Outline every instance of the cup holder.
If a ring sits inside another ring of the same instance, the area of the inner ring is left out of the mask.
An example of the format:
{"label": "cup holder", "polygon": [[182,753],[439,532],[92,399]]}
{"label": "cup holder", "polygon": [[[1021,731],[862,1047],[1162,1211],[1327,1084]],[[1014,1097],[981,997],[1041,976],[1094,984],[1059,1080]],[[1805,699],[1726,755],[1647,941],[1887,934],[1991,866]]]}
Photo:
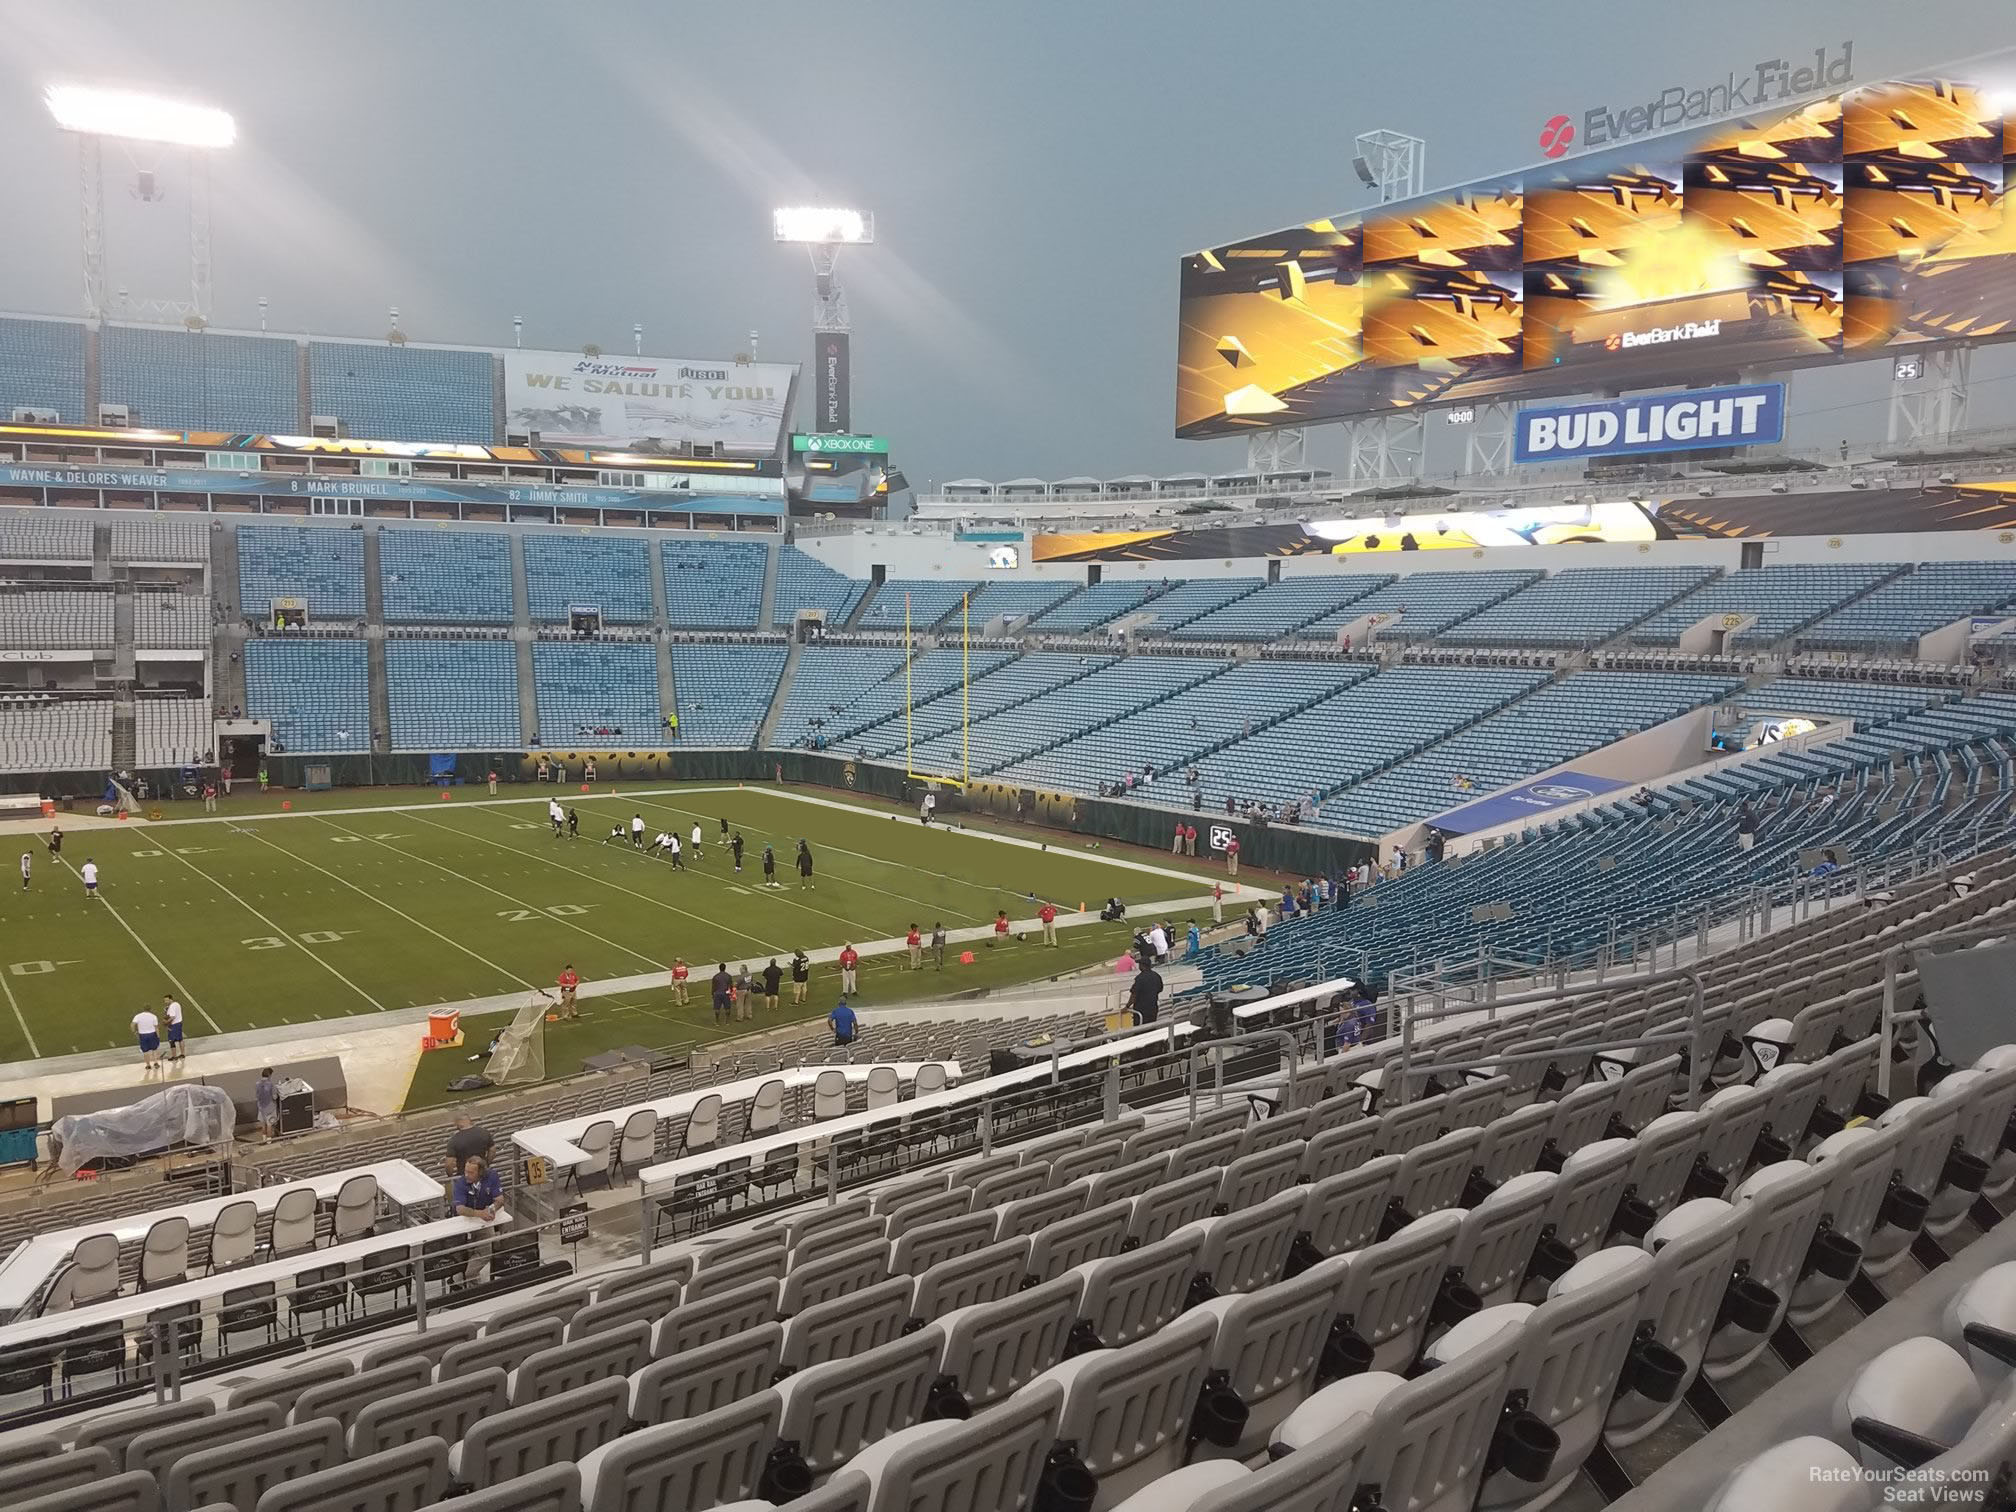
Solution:
{"label": "cup holder", "polygon": [[1942,1173],[1941,1186],[1971,1195],[1979,1194],[1985,1184],[1989,1171],[1988,1162],[1971,1152],[1956,1146],[1949,1154]]}
{"label": "cup holder", "polygon": [[812,1488],[813,1477],[795,1441],[784,1441],[773,1448],[765,1463],[759,1479],[758,1493],[764,1498],[778,1504],[784,1504],[809,1494]]}
{"label": "cup holder", "polygon": [[1482,1298],[1453,1272],[1446,1276],[1439,1287],[1429,1318],[1431,1328],[1447,1330],[1482,1310]]}
{"label": "cup holder", "polygon": [[1922,1226],[1929,1211],[1929,1198],[1899,1183],[1891,1186],[1886,1192],[1879,1210],[1879,1221],[1882,1225],[1896,1227],[1915,1234]]}
{"label": "cup holder", "polygon": [[1720,1198],[1727,1189],[1727,1180],[1722,1174],[1707,1163],[1704,1156],[1695,1161],[1684,1184],[1683,1197],[1689,1200],[1704,1198]]}
{"label": "cup holder", "polygon": [[1847,1125],[1847,1119],[1833,1108],[1823,1103],[1816,1107],[1808,1124],[1807,1137],[1815,1143],[1842,1131]]}
{"label": "cup holder", "polygon": [[1034,1512],[1091,1512],[1098,1495],[1098,1480],[1076,1455],[1072,1446],[1060,1445],[1052,1451],[1040,1474]]}
{"label": "cup holder", "polygon": [[1250,1408],[1226,1382],[1222,1374],[1215,1373],[1203,1386],[1192,1418],[1189,1437],[1192,1444],[1204,1442],[1221,1449],[1235,1449],[1244,1435],[1250,1418]]}
{"label": "cup holder", "polygon": [[1575,1252],[1551,1234],[1542,1238],[1536,1245],[1529,1266],[1526,1279],[1549,1286],[1576,1263]]}
{"label": "cup holder", "polygon": [[1554,1430],[1529,1411],[1520,1410],[1508,1414],[1501,1422],[1496,1444],[1500,1466],[1506,1473],[1530,1484],[1540,1484],[1549,1477],[1560,1448],[1560,1438]]}
{"label": "cup holder", "polygon": [[972,1406],[959,1388],[957,1378],[951,1375],[941,1375],[933,1380],[928,1391],[923,1416],[926,1421],[966,1421],[972,1416]]}
{"label": "cup holder", "polygon": [[1658,1215],[1651,1205],[1636,1196],[1626,1196],[1620,1202],[1613,1221],[1613,1232],[1634,1242],[1641,1241],[1657,1221]]}
{"label": "cup holder", "polygon": [[1321,1251],[1317,1249],[1309,1232],[1299,1230],[1295,1236],[1285,1263],[1283,1273],[1284,1279],[1290,1279],[1303,1273],[1325,1258]]}
{"label": "cup holder", "polygon": [[1348,1324],[1341,1319],[1334,1322],[1324,1345],[1318,1367],[1319,1381],[1324,1384],[1366,1373],[1372,1368],[1374,1357],[1373,1347]]}
{"label": "cup holder", "polygon": [[1776,1323],[1779,1300],[1777,1293],[1772,1289],[1747,1277],[1733,1280],[1724,1298],[1720,1321],[1749,1333],[1760,1334],[1770,1331]]}
{"label": "cup holder", "polygon": [[1767,1127],[1758,1137],[1753,1147],[1752,1158],[1753,1167],[1759,1168],[1772,1164],[1782,1162],[1791,1158],[1791,1145]]}
{"label": "cup holder", "polygon": [[1817,1273],[1832,1281],[1844,1283],[1852,1280],[1858,1269],[1862,1253],[1862,1247],[1834,1229],[1824,1228],[1816,1233],[1802,1266],[1802,1277]]}
{"label": "cup holder", "polygon": [[1647,1400],[1661,1404],[1673,1401],[1678,1395],[1687,1374],[1686,1362],[1676,1352],[1655,1340],[1645,1338],[1635,1343],[1627,1363],[1624,1379],[1628,1389]]}

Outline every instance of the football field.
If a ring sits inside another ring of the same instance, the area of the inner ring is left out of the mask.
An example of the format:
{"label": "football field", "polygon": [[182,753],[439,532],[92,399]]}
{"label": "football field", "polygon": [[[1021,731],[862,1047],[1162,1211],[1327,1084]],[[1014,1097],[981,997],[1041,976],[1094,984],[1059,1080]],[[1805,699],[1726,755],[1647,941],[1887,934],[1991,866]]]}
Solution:
{"label": "football field", "polygon": [[[898,822],[889,813],[771,789],[697,786],[558,795],[579,813],[579,838],[555,840],[545,815],[546,789],[520,787],[490,801],[480,788],[457,789],[449,802],[426,790],[238,797],[217,817],[188,802],[165,809],[164,819],[67,830],[60,860],[47,854],[42,831],[9,836],[32,857],[31,885],[21,890],[11,860],[0,887],[0,1063],[131,1045],[131,1015],[172,991],[184,1004],[191,1037],[256,1027],[335,1025],[343,1017],[504,995],[523,1000],[571,964],[586,982],[660,974],[645,998],[671,999],[662,974],[676,955],[694,965],[694,1004],[626,1037],[668,1043],[707,1017],[704,982],[717,961],[759,969],[773,956],[901,936],[910,925],[984,926],[1003,908],[1021,931],[1046,899],[1066,913],[1116,894],[1133,906],[1203,895],[1212,878],[1195,863],[1131,864],[1079,848]],[[989,955],[967,981],[948,970],[942,991],[1052,974],[1072,955],[1095,961],[1117,951],[1120,933],[1102,928],[1071,950],[1028,954],[1026,967]],[[704,847],[684,872],[605,836],[640,813],[649,833],[701,824]],[[815,855],[815,888],[802,889],[792,860],[802,836]],[[718,833],[722,818],[748,842],[740,875]],[[776,848],[778,889],[765,889],[759,863],[766,842]],[[78,870],[88,858],[100,868],[99,898],[87,898]],[[896,963],[864,959],[864,988],[872,994],[874,976]]]}

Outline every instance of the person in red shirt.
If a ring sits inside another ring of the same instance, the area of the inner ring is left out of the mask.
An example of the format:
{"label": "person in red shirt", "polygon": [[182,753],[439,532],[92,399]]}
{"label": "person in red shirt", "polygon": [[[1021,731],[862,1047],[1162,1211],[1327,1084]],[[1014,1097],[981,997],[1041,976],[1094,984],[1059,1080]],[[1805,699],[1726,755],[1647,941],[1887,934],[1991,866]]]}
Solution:
{"label": "person in red shirt", "polygon": [[1227,840],[1225,850],[1228,876],[1238,876],[1240,844],[1235,836]]}
{"label": "person in red shirt", "polygon": [[1196,853],[1196,845],[1197,831],[1194,825],[1185,825],[1183,837],[1184,851],[1186,856],[1194,857]]}
{"label": "person in red shirt", "polygon": [[683,958],[675,958],[671,971],[671,985],[675,1004],[685,1004],[688,1000],[688,989],[687,984],[690,973],[690,968]]}
{"label": "person in red shirt", "polygon": [[906,937],[906,944],[908,949],[910,969],[915,970],[921,969],[922,948],[922,937],[919,925],[913,922],[909,927]]}
{"label": "person in red shirt", "polygon": [[837,960],[841,971],[841,989],[843,994],[854,994],[857,990],[857,980],[856,971],[859,960],[858,952],[850,944],[844,944]]}
{"label": "person in red shirt", "polygon": [[999,944],[1007,941],[1009,937],[1009,920],[1005,910],[998,910],[993,926],[994,943]]}
{"label": "person in red shirt", "polygon": [[1044,943],[1053,947],[1057,944],[1055,923],[1057,912],[1055,905],[1047,901],[1039,907],[1038,916],[1042,926]]}
{"label": "person in red shirt", "polygon": [[578,1019],[576,1000],[580,977],[569,962],[556,979],[560,994],[560,1017],[564,1020]]}
{"label": "person in red shirt", "polygon": [[1183,854],[1185,826],[1179,821],[1175,827],[1171,853],[1179,856]]}

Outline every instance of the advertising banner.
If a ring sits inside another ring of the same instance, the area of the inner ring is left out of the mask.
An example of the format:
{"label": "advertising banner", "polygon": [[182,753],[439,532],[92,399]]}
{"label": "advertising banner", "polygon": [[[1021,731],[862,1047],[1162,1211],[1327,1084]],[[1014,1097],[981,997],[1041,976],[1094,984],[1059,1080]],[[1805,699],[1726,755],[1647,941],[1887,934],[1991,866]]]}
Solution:
{"label": "advertising banner", "polygon": [[1626,788],[1626,783],[1573,771],[1561,771],[1549,777],[1512,788],[1444,814],[1431,821],[1432,827],[1454,835],[1468,834],[1527,819],[1543,817],[1550,811]]}
{"label": "advertising banner", "polygon": [[1543,462],[1591,456],[1666,452],[1777,443],[1783,438],[1785,387],[1781,382],[1695,390],[1547,409],[1523,410],[1517,414],[1513,457],[1518,463]]}
{"label": "advertising banner", "polygon": [[821,433],[848,433],[851,429],[851,338],[845,332],[823,332],[816,335],[817,370],[815,376],[816,403],[815,430]]}
{"label": "advertising banner", "polygon": [[712,444],[739,451],[775,451],[781,442],[795,367],[786,365],[513,350],[503,352],[506,430],[537,431],[543,444],[577,444],[642,449],[653,443],[666,450],[683,443]]}

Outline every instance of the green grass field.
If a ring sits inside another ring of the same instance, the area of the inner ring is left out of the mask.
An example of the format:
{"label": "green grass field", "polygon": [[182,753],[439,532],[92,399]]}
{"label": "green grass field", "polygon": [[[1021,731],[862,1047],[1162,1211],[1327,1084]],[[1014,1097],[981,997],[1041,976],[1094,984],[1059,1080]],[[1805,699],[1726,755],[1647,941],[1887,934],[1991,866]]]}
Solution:
{"label": "green grass field", "polygon": [[[174,990],[185,1005],[191,1037],[252,1027],[326,1024],[353,1015],[529,991],[571,963],[587,981],[660,973],[676,954],[694,964],[695,1001],[676,1011],[663,983],[585,1004],[602,1027],[571,1026],[548,1048],[551,1073],[612,1042],[668,1043],[711,1035],[703,982],[714,961],[761,966],[770,956],[898,936],[910,925],[982,926],[1002,907],[1021,925],[1045,898],[1067,911],[1114,893],[1137,905],[1205,893],[1211,875],[1169,859],[1182,876],[1139,870],[1078,848],[1037,849],[970,833],[894,822],[888,813],[806,800],[768,789],[697,786],[649,793],[560,794],[580,813],[580,839],[552,839],[541,789],[516,788],[489,802],[480,789],[461,789],[446,803],[421,790],[237,797],[215,818],[186,803],[165,811],[171,822],[68,830],[60,863],[24,835],[35,862],[30,889],[1,889],[0,1062],[129,1045],[131,1014]],[[870,1004],[1044,977],[1118,954],[1121,931],[1067,931],[1058,951],[981,951],[975,966],[911,975],[890,962],[864,961],[863,995]],[[636,811],[655,830],[703,824],[704,858],[686,873],[601,838]],[[790,860],[802,835],[816,855],[816,889],[802,892]],[[722,816],[749,842],[741,877],[716,839]],[[757,862],[765,841],[776,846],[782,890],[764,890]],[[87,900],[76,870],[89,857],[100,866],[101,899]],[[808,1007],[824,1013],[834,982],[824,967],[825,988]]]}

